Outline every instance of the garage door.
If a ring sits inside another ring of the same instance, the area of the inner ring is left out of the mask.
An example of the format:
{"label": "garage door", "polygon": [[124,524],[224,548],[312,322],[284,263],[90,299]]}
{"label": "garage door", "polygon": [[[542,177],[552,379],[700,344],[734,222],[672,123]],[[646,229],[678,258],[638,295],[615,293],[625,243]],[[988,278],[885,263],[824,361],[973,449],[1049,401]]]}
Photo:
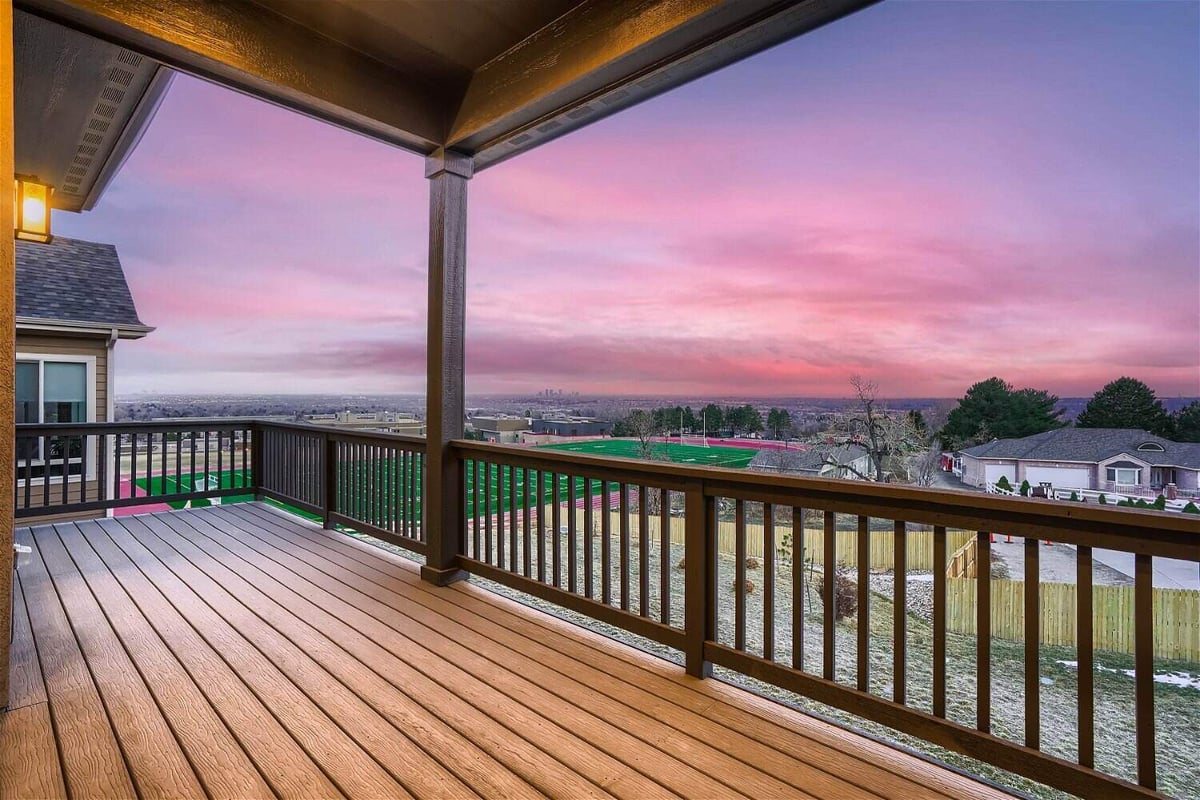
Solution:
{"label": "garage door", "polygon": [[1050,482],[1054,488],[1062,488],[1085,489],[1090,488],[1090,471],[1086,468],[1067,468],[1027,467],[1026,476],[1032,486],[1036,486],[1041,482]]}
{"label": "garage door", "polygon": [[1011,484],[1015,484],[1016,473],[1016,469],[1015,465],[1005,465],[985,464],[985,478],[988,484],[997,482],[1001,476],[1006,476]]}

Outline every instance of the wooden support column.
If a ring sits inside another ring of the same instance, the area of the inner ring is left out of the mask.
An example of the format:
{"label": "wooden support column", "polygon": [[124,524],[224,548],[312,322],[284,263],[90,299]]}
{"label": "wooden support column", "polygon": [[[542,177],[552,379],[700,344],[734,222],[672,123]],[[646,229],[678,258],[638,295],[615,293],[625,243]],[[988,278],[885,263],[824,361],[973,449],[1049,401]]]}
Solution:
{"label": "wooden support column", "polygon": [[456,565],[463,525],[463,488],[460,464],[450,455],[449,442],[464,435],[464,357],[467,184],[473,173],[472,158],[451,151],[439,150],[426,158],[426,176],[430,182],[430,237],[429,241],[426,424],[427,451],[422,486],[422,526],[428,545],[426,565],[421,568],[423,579],[442,586],[467,577]]}
{"label": "wooden support column", "polygon": [[[0,709],[8,705],[13,569],[14,496],[11,488],[14,484],[15,425],[15,257],[13,204],[0,201],[0,343],[0,428],[4,432],[0,439],[0,514]],[[11,0],[0,0],[0,60],[0,177],[11,181],[14,174],[14,117],[13,10]]]}

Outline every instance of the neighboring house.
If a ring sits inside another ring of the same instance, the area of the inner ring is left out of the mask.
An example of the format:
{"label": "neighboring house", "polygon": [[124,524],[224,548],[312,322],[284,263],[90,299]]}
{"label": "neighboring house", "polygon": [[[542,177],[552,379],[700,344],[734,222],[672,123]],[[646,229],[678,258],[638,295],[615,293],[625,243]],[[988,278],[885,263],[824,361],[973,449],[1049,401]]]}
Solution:
{"label": "neighboring house", "polygon": [[749,464],[749,468],[754,470],[792,474],[808,477],[835,478],[862,480],[873,473],[873,464],[867,448],[853,443],[812,447],[804,450],[776,449],[762,449]]}
{"label": "neighboring house", "polygon": [[[16,368],[15,373],[16,423],[70,423],[111,421],[113,413],[114,347],[118,340],[140,339],[153,330],[139,318],[114,245],[57,237],[46,243],[16,241]],[[62,458],[62,454],[41,452],[46,446],[27,440],[19,443],[16,465],[19,492],[27,481],[40,489],[30,492],[30,505],[38,504],[46,459]],[[67,452],[67,458],[74,458],[68,472],[94,480],[96,475],[95,453],[86,454]]]}
{"label": "neighboring house", "polygon": [[1053,487],[1120,492],[1124,490],[1159,490],[1172,483],[1180,490],[1192,492],[1200,488],[1200,444],[1174,442],[1142,430],[1066,427],[1022,438],[997,440],[960,451],[962,480],[969,485],[983,488],[1005,476],[1014,487],[1026,480],[1033,486],[1049,482]]}

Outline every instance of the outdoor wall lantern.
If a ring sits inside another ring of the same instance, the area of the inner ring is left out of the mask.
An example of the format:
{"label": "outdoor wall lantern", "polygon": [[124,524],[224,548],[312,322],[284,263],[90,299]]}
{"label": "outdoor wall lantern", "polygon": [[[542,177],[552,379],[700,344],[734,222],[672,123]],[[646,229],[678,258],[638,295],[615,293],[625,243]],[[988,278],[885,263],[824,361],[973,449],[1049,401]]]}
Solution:
{"label": "outdoor wall lantern", "polygon": [[51,213],[50,202],[53,191],[51,186],[41,183],[34,177],[17,175],[14,182],[14,209],[15,235],[17,239],[47,243],[51,238],[50,221]]}

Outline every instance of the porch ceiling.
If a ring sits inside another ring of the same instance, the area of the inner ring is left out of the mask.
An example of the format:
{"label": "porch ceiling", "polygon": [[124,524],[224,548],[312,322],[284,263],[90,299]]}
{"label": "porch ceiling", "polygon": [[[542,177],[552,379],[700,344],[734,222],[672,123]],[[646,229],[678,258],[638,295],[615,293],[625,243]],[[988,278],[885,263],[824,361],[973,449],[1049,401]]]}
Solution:
{"label": "porch ceiling", "polygon": [[450,0],[438,3],[407,0],[385,3],[358,0],[312,3],[301,0],[177,0],[126,0],[17,0],[17,7],[152,57],[158,61],[425,155],[443,147],[473,156],[478,170],[870,4],[873,0]]}

